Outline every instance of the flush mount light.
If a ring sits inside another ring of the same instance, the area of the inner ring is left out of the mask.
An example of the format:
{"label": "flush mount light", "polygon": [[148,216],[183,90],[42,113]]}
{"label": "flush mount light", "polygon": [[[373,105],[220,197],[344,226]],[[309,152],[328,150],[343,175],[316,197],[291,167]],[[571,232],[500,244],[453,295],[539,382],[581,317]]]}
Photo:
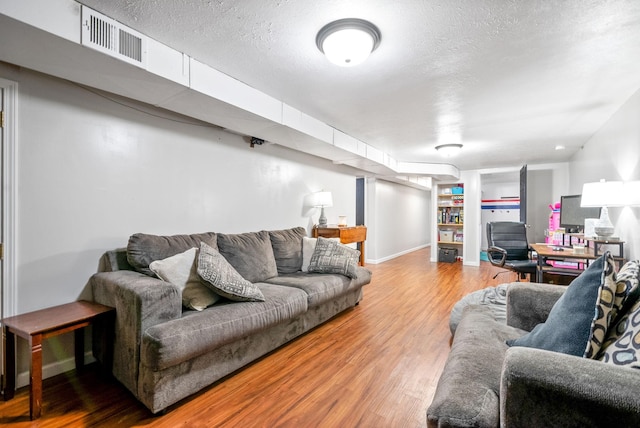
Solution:
{"label": "flush mount light", "polygon": [[444,144],[442,145],[436,146],[435,149],[445,157],[449,157],[454,156],[459,153],[463,146],[462,144]]}
{"label": "flush mount light", "polygon": [[316,39],[316,44],[319,50],[325,54],[329,61],[337,65],[345,67],[351,67],[362,63],[379,45],[381,38],[380,32],[375,25],[365,20],[354,18],[348,18],[332,22],[324,26],[318,33]]}

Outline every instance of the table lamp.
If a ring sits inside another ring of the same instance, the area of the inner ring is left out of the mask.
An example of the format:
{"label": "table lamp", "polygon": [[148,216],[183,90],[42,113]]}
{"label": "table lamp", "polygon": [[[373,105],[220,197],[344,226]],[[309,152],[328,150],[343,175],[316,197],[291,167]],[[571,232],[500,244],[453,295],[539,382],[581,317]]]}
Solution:
{"label": "table lamp", "polygon": [[601,213],[599,218],[595,225],[595,232],[598,237],[605,239],[612,236],[614,232],[614,226],[609,218],[608,207],[625,205],[623,189],[623,183],[620,181],[610,181],[600,180],[599,182],[587,183],[583,185],[581,204],[582,207],[601,207]]}
{"label": "table lamp", "polygon": [[331,192],[326,191],[316,192],[315,202],[315,206],[321,208],[321,212],[318,225],[320,227],[327,227],[327,219],[325,215],[324,208],[332,206],[332,196]]}

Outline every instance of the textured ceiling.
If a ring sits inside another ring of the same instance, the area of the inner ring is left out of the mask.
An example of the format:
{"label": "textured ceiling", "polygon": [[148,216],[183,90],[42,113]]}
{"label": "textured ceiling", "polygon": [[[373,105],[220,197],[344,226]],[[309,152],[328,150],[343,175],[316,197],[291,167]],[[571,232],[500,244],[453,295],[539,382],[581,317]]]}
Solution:
{"label": "textured ceiling", "polygon": [[[302,111],[405,162],[448,162],[464,170],[566,161],[640,88],[640,1],[536,0],[415,0],[318,0],[314,1],[262,0],[227,1],[223,0],[79,0],[86,5]],[[364,64],[349,69],[330,64],[315,47],[316,32],[328,22],[345,17],[356,17],[372,21],[382,32],[382,43]],[[464,146],[462,155],[444,160],[433,147],[446,142],[461,142]],[[557,144],[567,147],[562,151],[554,150]]]}

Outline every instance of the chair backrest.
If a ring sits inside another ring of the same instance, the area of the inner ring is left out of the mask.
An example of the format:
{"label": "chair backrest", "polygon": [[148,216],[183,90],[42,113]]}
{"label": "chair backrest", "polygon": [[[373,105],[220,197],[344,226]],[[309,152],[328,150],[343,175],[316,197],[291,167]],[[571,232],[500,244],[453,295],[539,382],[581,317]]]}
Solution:
{"label": "chair backrest", "polygon": [[523,260],[528,259],[529,246],[526,234],[525,224],[521,222],[487,222],[487,237],[489,247],[499,247],[507,251],[507,260]]}

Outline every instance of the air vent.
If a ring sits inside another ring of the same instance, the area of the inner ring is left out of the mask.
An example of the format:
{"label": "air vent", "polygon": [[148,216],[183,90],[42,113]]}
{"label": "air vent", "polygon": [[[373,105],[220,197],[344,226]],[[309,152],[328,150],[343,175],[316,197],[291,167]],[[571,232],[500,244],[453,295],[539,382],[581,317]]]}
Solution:
{"label": "air vent", "polygon": [[132,64],[145,68],[146,64],[146,40],[145,36],[127,27],[116,21],[86,7],[82,5],[82,44]]}

